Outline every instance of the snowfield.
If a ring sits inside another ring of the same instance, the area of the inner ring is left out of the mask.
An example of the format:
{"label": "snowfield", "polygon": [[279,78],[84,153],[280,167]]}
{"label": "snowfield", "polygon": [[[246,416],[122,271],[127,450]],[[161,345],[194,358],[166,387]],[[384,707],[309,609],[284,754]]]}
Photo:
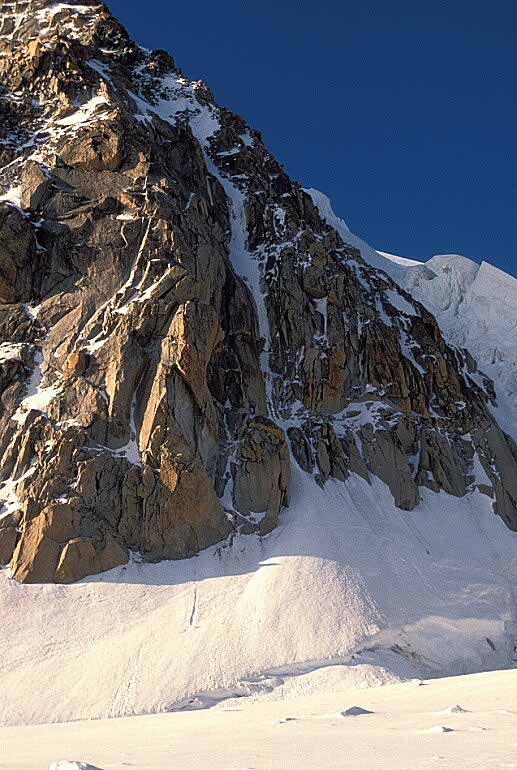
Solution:
{"label": "snowfield", "polygon": [[[424,682],[420,687],[410,683],[358,692],[351,690],[294,698],[290,702],[254,703],[235,701],[208,711],[169,714],[125,719],[15,728],[0,728],[0,770],[61,770],[122,770],[127,767],[142,770],[252,770],[334,770],[366,768],[370,770],[431,770],[445,768],[460,770],[482,770],[517,767],[517,671],[502,671]],[[67,757],[74,761],[58,761]]]}
{"label": "snowfield", "polygon": [[461,499],[424,490],[424,502],[410,513],[397,509],[386,486],[375,478],[371,486],[355,475],[345,484],[329,480],[324,491],[293,463],[293,494],[290,508],[283,512],[280,527],[264,539],[241,536],[186,561],[145,565],[137,562],[73,585],[18,585],[5,570],[0,573],[0,610],[3,622],[0,650],[0,723],[8,725],[60,722],[153,713],[172,710],[204,708],[234,696],[247,696],[252,700],[282,701],[301,694],[324,692],[507,667],[513,665],[517,576],[517,538],[491,510],[491,500],[477,491]]}

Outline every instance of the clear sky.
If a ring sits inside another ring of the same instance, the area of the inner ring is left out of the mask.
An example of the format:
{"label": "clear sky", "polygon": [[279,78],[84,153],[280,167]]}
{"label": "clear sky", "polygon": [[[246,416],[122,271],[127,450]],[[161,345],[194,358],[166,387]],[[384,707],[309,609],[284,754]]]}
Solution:
{"label": "clear sky", "polygon": [[460,253],[480,261],[484,259],[517,276],[517,3],[513,0],[433,0],[353,0],[261,0],[180,1],[160,0],[111,0],[110,7],[140,45],[169,50],[188,77],[205,80],[221,103],[241,115],[263,133],[266,143],[293,178],[324,191],[352,230],[378,249],[422,260],[438,253]]}

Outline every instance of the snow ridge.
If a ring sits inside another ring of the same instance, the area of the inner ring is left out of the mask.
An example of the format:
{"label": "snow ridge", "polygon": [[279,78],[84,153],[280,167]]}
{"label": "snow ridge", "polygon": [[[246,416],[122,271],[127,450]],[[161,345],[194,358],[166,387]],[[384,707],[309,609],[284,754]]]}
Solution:
{"label": "snow ridge", "polygon": [[329,198],[318,191],[307,190],[326,222],[336,229],[344,240],[359,249],[366,262],[387,273],[435,316],[448,343],[459,348],[466,348],[475,359],[482,371],[494,381],[498,399],[494,412],[503,429],[517,440],[517,313],[517,279],[484,261],[480,264],[461,255],[437,255],[424,263],[377,251],[349,231],[343,220],[334,213]]}

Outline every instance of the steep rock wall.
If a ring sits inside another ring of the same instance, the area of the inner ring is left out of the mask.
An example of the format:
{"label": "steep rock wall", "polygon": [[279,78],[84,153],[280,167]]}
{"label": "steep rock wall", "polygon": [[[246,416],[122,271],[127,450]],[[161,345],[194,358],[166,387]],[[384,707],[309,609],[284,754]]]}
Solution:
{"label": "steep rock wall", "polygon": [[346,483],[348,475],[377,476],[388,485],[399,508],[417,507],[422,486],[460,496],[477,487],[494,499],[496,510],[511,527],[517,526],[517,448],[496,424],[488,408],[494,393],[469,354],[447,347],[434,317],[383,273],[372,268],[321,217],[310,196],[289,178],[243,119],[218,106],[206,85],[186,80],[167,53],[140,50],[103,5],[28,3],[4,3],[0,42],[0,164],[0,370],[0,477],[1,481],[0,559],[23,582],[70,582],[124,563],[133,549],[149,560],[186,558],[240,530],[265,535],[274,528],[289,497],[291,457],[322,486],[332,477]]}

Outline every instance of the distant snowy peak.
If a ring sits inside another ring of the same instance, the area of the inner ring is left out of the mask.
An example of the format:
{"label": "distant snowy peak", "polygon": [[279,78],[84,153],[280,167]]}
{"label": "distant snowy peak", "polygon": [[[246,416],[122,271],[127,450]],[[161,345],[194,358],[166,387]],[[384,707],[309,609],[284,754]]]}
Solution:
{"label": "distant snowy peak", "polygon": [[498,398],[497,417],[503,429],[515,438],[517,433],[517,280],[486,262],[479,264],[469,259],[455,255],[441,255],[432,258],[424,267],[432,273],[430,277],[417,268],[408,268],[402,285],[435,315],[446,338],[451,344],[468,349],[484,372],[494,381]]}
{"label": "distant snowy peak", "polygon": [[305,188],[305,192],[309,194],[317,207],[322,218],[352,245],[360,249],[363,257],[368,263],[387,272],[392,278],[400,280],[401,275],[406,274],[408,268],[427,268],[426,272],[418,271],[420,275],[427,274],[429,278],[433,277],[427,271],[428,270],[437,275],[441,273],[448,273],[453,274],[460,284],[465,287],[473,282],[481,269],[493,271],[500,275],[496,282],[500,285],[508,286],[508,280],[513,284],[517,284],[516,280],[511,276],[485,262],[480,264],[469,258],[459,254],[439,254],[424,262],[375,249],[358,236],[351,232],[344,219],[334,212],[330,198],[323,193],[313,188]]}
{"label": "distant snowy peak", "polygon": [[329,198],[315,190],[307,190],[323,217],[330,226],[334,227],[345,241],[359,249],[364,260],[376,268],[383,270],[435,316],[448,343],[458,347],[468,349],[484,372],[494,380],[498,397],[497,417],[503,428],[515,438],[517,433],[517,279],[486,262],[479,263],[462,255],[454,254],[436,255],[424,263],[376,250],[349,231],[343,220],[334,213]]}

